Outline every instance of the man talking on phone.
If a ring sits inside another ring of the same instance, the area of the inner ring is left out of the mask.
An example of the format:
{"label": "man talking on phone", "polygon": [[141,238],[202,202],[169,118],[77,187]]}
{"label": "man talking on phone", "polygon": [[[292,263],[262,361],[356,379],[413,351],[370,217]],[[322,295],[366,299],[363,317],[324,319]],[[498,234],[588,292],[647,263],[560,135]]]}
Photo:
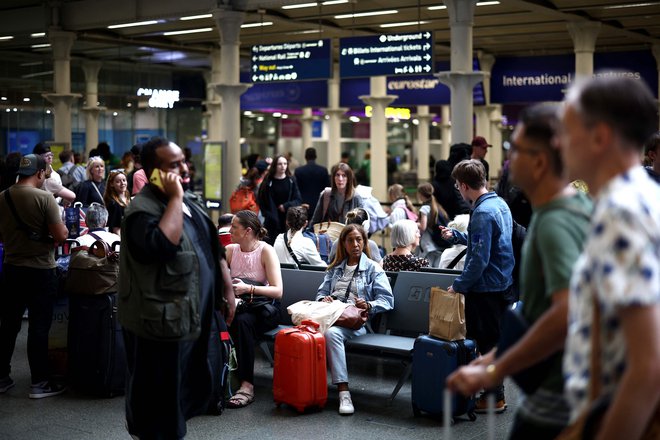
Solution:
{"label": "man talking on phone", "polygon": [[[132,436],[142,439],[183,439],[186,434],[186,420],[211,410],[219,401],[217,382],[221,371],[210,371],[209,344],[219,343],[217,332],[226,328],[221,316],[216,311],[223,305],[225,296],[233,294],[223,249],[218,243],[214,224],[207,215],[198,197],[186,190],[189,181],[188,168],[181,148],[167,139],[155,137],[143,145],[141,156],[146,176],[153,176],[149,184],[132,200],[122,222],[122,235],[120,269],[118,317],[123,327],[127,358],[126,416],[127,428]],[[227,323],[232,321],[234,310],[233,301],[227,301],[225,310]]]}

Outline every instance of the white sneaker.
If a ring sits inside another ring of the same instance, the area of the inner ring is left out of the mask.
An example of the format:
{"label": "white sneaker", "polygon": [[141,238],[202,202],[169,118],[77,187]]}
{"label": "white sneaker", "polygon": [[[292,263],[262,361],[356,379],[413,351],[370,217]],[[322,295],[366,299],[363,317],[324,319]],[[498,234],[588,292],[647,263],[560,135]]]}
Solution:
{"label": "white sneaker", "polygon": [[350,415],[354,413],[354,405],[353,407],[351,396],[349,391],[339,391],[339,413],[343,415]]}

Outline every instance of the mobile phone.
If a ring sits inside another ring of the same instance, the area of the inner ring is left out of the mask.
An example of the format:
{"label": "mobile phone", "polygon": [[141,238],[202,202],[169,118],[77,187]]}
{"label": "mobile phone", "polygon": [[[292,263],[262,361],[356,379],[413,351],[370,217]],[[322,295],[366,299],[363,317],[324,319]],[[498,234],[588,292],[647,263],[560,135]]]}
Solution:
{"label": "mobile phone", "polygon": [[152,172],[149,179],[150,183],[154,184],[155,185],[162,190],[164,190],[164,187],[161,178],[160,174],[160,170],[157,168],[152,171]]}

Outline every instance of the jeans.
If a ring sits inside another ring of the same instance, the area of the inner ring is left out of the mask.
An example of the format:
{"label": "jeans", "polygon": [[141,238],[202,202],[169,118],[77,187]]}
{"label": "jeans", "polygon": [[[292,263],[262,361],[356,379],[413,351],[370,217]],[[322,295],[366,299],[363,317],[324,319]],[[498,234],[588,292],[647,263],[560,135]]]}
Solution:
{"label": "jeans", "polygon": [[53,304],[57,288],[55,269],[41,269],[5,264],[3,268],[3,287],[0,294],[0,378],[9,375],[11,368],[11,360],[14,350],[17,336],[21,328],[23,314],[27,307],[29,314],[27,348],[28,361],[30,366],[32,383],[34,384],[51,379],[48,357],[48,336],[52,321],[53,309]]}
{"label": "jeans", "polygon": [[348,377],[344,342],[358,336],[366,334],[366,330],[364,326],[358,330],[354,330],[337,326],[331,326],[324,334],[326,342],[326,350],[327,360],[330,370],[333,384],[344,383],[348,383]]}

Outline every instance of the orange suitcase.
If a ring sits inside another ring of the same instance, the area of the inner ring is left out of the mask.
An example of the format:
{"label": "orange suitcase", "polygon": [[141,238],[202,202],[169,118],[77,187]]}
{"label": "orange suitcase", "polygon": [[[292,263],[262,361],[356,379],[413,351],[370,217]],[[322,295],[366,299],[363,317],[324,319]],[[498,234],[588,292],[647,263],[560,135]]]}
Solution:
{"label": "orange suitcase", "polygon": [[326,352],[324,335],[317,331],[318,323],[305,320],[299,326],[279,331],[275,338],[275,351],[273,381],[273,389],[274,401],[278,406],[284,403],[290,405],[301,413],[307,408],[314,407],[323,408],[327,400]]}

